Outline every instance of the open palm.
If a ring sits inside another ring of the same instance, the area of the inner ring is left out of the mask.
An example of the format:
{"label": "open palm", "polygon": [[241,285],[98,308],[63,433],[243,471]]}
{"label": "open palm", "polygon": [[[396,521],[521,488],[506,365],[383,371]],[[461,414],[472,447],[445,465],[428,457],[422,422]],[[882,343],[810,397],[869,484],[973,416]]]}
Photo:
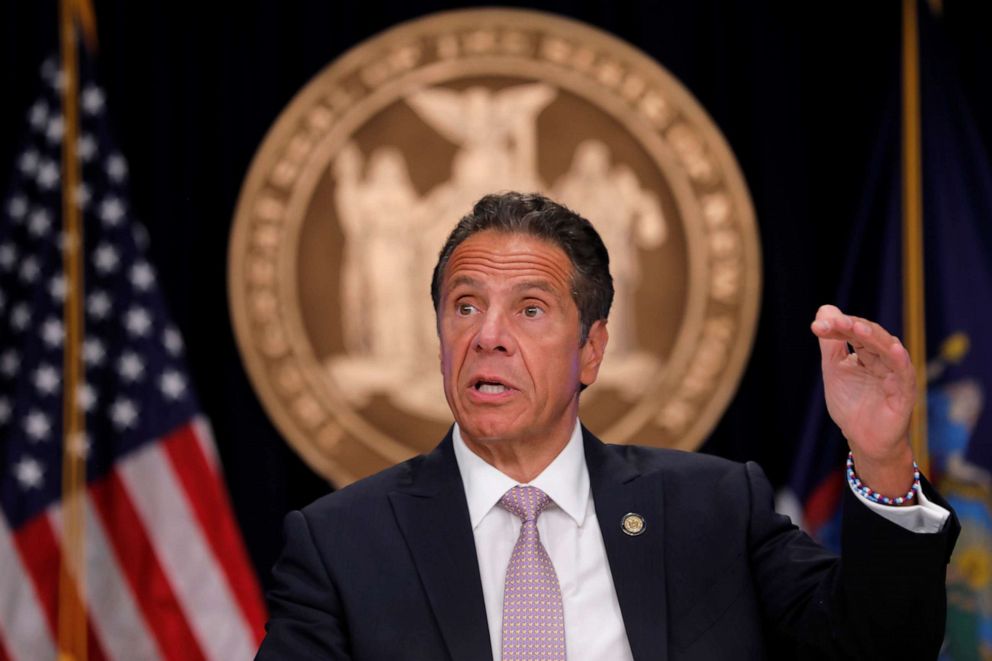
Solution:
{"label": "open palm", "polygon": [[834,306],[822,306],[812,327],[820,343],[826,404],[831,417],[840,428],[855,454],[872,461],[883,461],[896,455],[905,456],[907,449],[908,427],[915,400],[915,375],[908,353],[898,340],[879,325],[863,319],[846,315]]}

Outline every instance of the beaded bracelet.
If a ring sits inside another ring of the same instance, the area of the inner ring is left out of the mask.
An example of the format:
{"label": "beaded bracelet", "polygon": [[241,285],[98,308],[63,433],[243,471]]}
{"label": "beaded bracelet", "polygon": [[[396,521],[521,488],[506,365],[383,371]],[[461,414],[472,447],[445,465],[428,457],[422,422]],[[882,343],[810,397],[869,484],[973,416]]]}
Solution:
{"label": "beaded bracelet", "polygon": [[914,475],[914,481],[912,486],[906,495],[892,498],[879,494],[866,485],[863,484],[856,474],[854,466],[853,453],[849,452],[846,464],[846,472],[848,481],[855,491],[864,497],[874,502],[886,505],[900,505],[913,499],[917,491],[921,488],[920,481],[920,472],[916,461],[913,462]]}

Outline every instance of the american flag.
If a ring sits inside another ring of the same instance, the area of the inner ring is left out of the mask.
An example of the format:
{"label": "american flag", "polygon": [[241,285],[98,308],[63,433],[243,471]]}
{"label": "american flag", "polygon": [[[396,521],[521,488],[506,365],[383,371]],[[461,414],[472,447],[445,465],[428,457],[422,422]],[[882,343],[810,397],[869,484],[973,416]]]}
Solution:
{"label": "american flag", "polygon": [[[91,76],[93,63],[81,58],[78,149],[83,180],[75,195],[84,219],[84,379],[78,397],[86,415],[86,435],[79,446],[86,463],[85,536],[85,595],[90,659],[250,659],[259,643],[265,618],[264,606],[229,505],[213,441],[198,407],[184,364],[182,339],[168,316],[156,283],[156,271],[146,257],[146,234],[131,217],[126,194],[128,169],[110,134],[105,94]],[[56,659],[62,523],[61,511],[63,350],[66,335],[61,313],[68,285],[62,271],[61,142],[65,131],[59,94],[64,78],[53,59],[41,66],[41,92],[27,114],[27,141],[16,160],[0,221],[0,659]]]}

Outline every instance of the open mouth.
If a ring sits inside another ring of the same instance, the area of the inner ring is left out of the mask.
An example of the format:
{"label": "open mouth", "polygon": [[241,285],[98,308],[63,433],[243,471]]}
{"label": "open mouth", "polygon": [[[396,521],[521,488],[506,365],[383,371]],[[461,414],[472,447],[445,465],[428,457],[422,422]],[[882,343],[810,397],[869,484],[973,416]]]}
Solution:
{"label": "open mouth", "polygon": [[483,380],[479,380],[473,386],[476,391],[485,394],[500,394],[510,390],[505,384],[495,381]]}

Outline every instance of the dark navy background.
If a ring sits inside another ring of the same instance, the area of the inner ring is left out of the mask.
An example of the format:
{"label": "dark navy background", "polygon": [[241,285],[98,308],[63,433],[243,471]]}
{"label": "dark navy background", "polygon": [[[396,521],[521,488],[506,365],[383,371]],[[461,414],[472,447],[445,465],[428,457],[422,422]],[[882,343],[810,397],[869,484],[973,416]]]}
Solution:
{"label": "dark navy background", "polygon": [[[94,1],[99,29],[101,76],[120,146],[130,163],[131,207],[149,229],[150,253],[174,319],[185,337],[191,372],[201,402],[214,427],[233,502],[250,551],[263,582],[281,545],[281,516],[327,491],[328,486],[301,462],[273,429],[247,381],[233,338],[227,307],[227,244],[237,195],[253,154],[281,110],[312,76],[349,48],[395,23],[462,3],[404,1],[231,3],[226,11],[207,3]],[[702,450],[736,459],[759,460],[775,484],[786,482],[818,373],[818,347],[807,329],[818,304],[835,298],[862,205],[880,130],[898,106],[901,6],[899,1],[813,4],[740,0],[636,3],[605,1],[506,3],[557,12],[609,31],[654,57],[690,90],[715,119],[741,164],[756,208],[764,258],[762,309],[754,350],[736,398]],[[42,59],[55,43],[55,1],[7,1],[0,9],[0,173],[8,182]],[[975,148],[992,148],[991,10],[970,2],[945,0],[941,21],[950,60],[978,125]]]}

